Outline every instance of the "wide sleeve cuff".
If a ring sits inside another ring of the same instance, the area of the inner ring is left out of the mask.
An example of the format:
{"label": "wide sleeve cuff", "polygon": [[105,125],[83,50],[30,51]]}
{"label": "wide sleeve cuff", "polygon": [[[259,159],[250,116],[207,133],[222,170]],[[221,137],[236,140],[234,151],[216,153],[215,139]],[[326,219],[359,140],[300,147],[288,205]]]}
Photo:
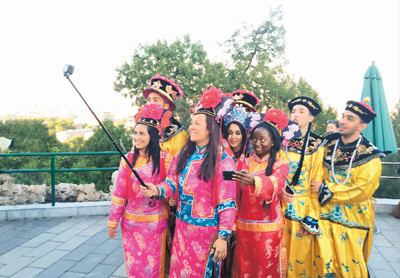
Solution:
{"label": "wide sleeve cuff", "polygon": [[114,195],[111,200],[111,203],[121,206],[125,206],[126,204],[126,199],[119,197],[118,197]]}
{"label": "wide sleeve cuff", "polygon": [[228,240],[226,239],[230,239],[229,238],[231,234],[231,230],[220,229],[218,233],[218,237]]}
{"label": "wide sleeve cuff", "polygon": [[157,186],[157,188],[159,188],[161,192],[159,199],[171,198],[177,191],[177,187],[176,183],[172,180],[168,178],[166,180]]}
{"label": "wide sleeve cuff", "polygon": [[160,191],[161,194],[160,195],[158,199],[161,200],[166,198],[165,189],[165,188],[161,186],[157,186],[157,187]]}
{"label": "wide sleeve cuff", "polygon": [[334,194],[328,187],[325,183],[322,183],[322,185],[320,187],[318,199],[321,206],[325,206],[332,198],[334,195]]}
{"label": "wide sleeve cuff", "polygon": [[113,227],[114,228],[118,227],[119,223],[120,222],[117,222],[109,220],[107,226],[109,227]]}
{"label": "wide sleeve cuff", "polygon": [[307,216],[306,217],[305,216],[301,222],[301,224],[309,233],[314,234],[314,235],[319,233],[319,229],[318,220],[315,219],[311,217]]}
{"label": "wide sleeve cuff", "polygon": [[262,181],[260,177],[256,176],[254,176],[255,184],[255,188],[253,194],[253,196],[259,196],[261,192],[262,186]]}

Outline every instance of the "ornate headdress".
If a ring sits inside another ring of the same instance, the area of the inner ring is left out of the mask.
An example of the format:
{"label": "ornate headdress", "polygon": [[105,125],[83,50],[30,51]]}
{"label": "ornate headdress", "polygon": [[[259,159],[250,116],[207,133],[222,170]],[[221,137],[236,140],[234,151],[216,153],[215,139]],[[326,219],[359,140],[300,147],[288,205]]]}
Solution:
{"label": "ornate headdress", "polygon": [[310,112],[314,117],[318,115],[321,111],[321,107],[320,106],[316,101],[311,98],[303,96],[302,96],[292,99],[288,104],[288,106],[291,112],[295,105],[302,105],[308,108]]}
{"label": "ornate headdress", "polygon": [[146,88],[143,94],[146,99],[150,93],[154,92],[160,95],[169,105],[169,110],[173,111],[176,107],[174,103],[174,101],[181,98],[184,92],[180,89],[179,85],[175,84],[173,79],[168,79],[165,77],[161,76],[157,74],[157,75],[151,78],[150,81],[150,86]]}
{"label": "ornate headdress", "polygon": [[146,105],[142,107],[136,116],[135,115],[136,124],[142,124],[155,128],[159,131],[160,135],[161,137],[162,135],[162,130],[169,126],[170,122],[169,120],[170,114],[171,112],[167,111],[169,112],[164,113],[164,110],[160,104],[146,104]]}
{"label": "ornate headdress", "polygon": [[279,109],[269,109],[265,114],[263,121],[275,128],[280,136],[282,136],[282,130],[287,126],[289,122],[288,115],[281,110]]}
{"label": "ornate headdress", "polygon": [[260,102],[258,98],[253,92],[247,91],[245,87],[243,85],[243,90],[237,90],[233,92],[232,91],[231,98],[232,100],[234,105],[244,105],[250,109],[250,111],[254,112],[256,111],[255,106],[259,104]]}
{"label": "ornate headdress", "polygon": [[369,97],[365,97],[363,101],[355,102],[357,101],[348,101],[346,104],[346,108],[344,109],[352,112],[359,116],[365,123],[369,123],[371,121],[377,116],[372,107],[366,103],[370,101]]}
{"label": "ornate headdress", "polygon": [[251,112],[248,112],[244,110],[246,109],[242,109],[235,106],[230,112],[223,116],[223,118],[225,126],[227,126],[232,122],[240,124],[248,131],[250,128],[250,124],[249,117],[251,117]]}
{"label": "ornate headdress", "polygon": [[226,95],[222,90],[218,89],[213,85],[210,89],[204,90],[200,100],[196,105],[196,109],[194,114],[205,114],[215,118],[218,122],[222,116],[225,115],[231,106],[232,101]]}

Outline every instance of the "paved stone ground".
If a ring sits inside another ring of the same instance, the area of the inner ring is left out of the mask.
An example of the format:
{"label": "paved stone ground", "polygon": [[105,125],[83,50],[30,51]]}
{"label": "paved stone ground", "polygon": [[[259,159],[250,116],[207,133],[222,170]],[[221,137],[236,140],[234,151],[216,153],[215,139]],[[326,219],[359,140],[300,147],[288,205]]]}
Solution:
{"label": "paved stone ground", "polygon": [[[0,277],[19,277],[23,278],[34,277],[103,277],[126,277],[123,252],[120,231],[116,239],[109,239],[107,232],[107,217],[103,216],[87,216],[89,217],[51,218],[28,220],[0,221]],[[376,219],[376,226],[382,231],[375,236],[369,266],[372,277],[400,277],[400,220],[386,214],[377,214]]]}

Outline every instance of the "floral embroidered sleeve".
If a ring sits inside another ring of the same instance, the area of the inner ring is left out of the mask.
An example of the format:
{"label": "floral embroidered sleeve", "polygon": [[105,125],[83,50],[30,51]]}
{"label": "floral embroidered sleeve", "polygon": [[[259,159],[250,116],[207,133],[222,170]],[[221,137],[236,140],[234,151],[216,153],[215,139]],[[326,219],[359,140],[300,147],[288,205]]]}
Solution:
{"label": "floral embroidered sleeve", "polygon": [[[121,159],[118,175],[116,180],[114,192],[111,201],[110,213],[109,217],[108,226],[111,227],[118,227],[119,222],[125,207],[127,200],[127,186],[130,186],[131,182],[130,178],[132,173],[129,167],[123,159]],[[129,160],[132,153],[128,153],[127,157]]]}
{"label": "floral embroidered sleeve", "polygon": [[236,198],[237,191],[236,186],[236,182],[232,181],[224,180],[222,174],[224,170],[232,170],[236,169],[236,166],[232,159],[225,153],[219,169],[218,176],[218,203],[216,208],[219,218],[219,229],[218,236],[223,237],[229,237],[233,228],[235,221],[237,213]]}
{"label": "floral embroidered sleeve", "polygon": [[259,176],[254,176],[255,182],[255,186],[254,190],[253,195],[263,199],[267,204],[269,204],[274,201],[279,200],[279,195],[283,190],[285,186],[286,180],[289,173],[289,164],[281,159],[275,162],[273,169],[273,173],[269,176],[265,176],[265,172]]}
{"label": "floral embroidered sleeve", "polygon": [[326,205],[328,202],[332,202],[342,204],[361,203],[359,202],[365,201],[372,197],[373,194],[379,185],[379,179],[382,167],[380,158],[374,158],[374,159],[358,167],[350,169],[352,171],[351,176],[347,184],[335,184],[332,177],[331,178],[332,173],[329,169],[329,178],[325,180],[320,189],[319,196],[319,200],[322,206]]}

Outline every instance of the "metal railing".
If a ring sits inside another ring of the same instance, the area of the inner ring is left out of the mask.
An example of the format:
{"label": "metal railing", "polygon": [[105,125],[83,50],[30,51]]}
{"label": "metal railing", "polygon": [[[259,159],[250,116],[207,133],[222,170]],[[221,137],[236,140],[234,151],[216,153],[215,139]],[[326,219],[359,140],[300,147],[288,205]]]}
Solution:
{"label": "metal railing", "polygon": [[55,206],[55,179],[56,173],[63,172],[75,172],[98,171],[105,171],[118,170],[118,167],[91,168],[81,168],[59,169],[56,168],[55,158],[58,156],[71,156],[94,155],[119,155],[119,152],[115,151],[106,151],[102,152],[70,152],[48,153],[12,153],[0,154],[0,157],[15,157],[38,156],[40,157],[45,156],[50,157],[50,169],[18,169],[0,170],[0,174],[7,173],[37,173],[39,172],[50,173],[51,177],[51,192],[52,206]]}
{"label": "metal railing", "polygon": [[[396,180],[396,179],[400,181],[400,177],[399,176],[395,177],[397,176],[381,176],[380,179],[392,179]],[[399,165],[400,167],[400,162],[382,162],[382,166],[387,165]],[[400,148],[397,148],[397,149],[400,154]]]}
{"label": "metal railing", "polygon": [[[400,176],[380,176],[380,179],[390,179],[399,180],[400,182]],[[400,162],[382,162],[382,166],[387,165],[399,165],[400,167]]]}
{"label": "metal railing", "polygon": [[[74,172],[97,171],[113,171],[118,170],[118,167],[91,168],[81,168],[59,169],[56,168],[55,158],[58,156],[71,156],[94,155],[119,155],[119,152],[115,151],[106,151],[102,152],[70,152],[48,153],[12,153],[0,154],[0,157],[11,157],[40,156],[50,156],[50,169],[18,169],[0,170],[0,174],[5,173],[35,173],[39,172],[50,173],[51,177],[51,192],[52,206],[55,206],[55,179],[56,173],[63,172]],[[391,179],[400,180],[400,176],[381,176],[380,179]],[[382,162],[382,165],[399,165],[400,167],[400,162]]]}

